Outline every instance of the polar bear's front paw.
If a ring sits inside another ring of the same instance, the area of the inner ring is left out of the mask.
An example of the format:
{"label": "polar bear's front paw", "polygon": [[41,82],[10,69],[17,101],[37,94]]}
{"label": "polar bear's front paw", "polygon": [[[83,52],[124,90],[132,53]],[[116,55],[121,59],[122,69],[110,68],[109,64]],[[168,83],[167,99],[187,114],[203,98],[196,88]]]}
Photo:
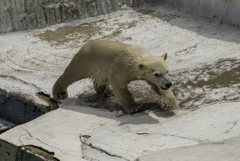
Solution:
{"label": "polar bear's front paw", "polygon": [[68,93],[69,92],[65,91],[61,93],[57,93],[53,94],[53,99],[56,100],[60,100],[64,99],[68,97]]}
{"label": "polar bear's front paw", "polygon": [[178,102],[176,98],[177,97],[172,97],[168,98],[166,97],[162,97],[160,101],[161,103],[161,109],[166,110],[170,110],[175,108],[178,107]]}
{"label": "polar bear's front paw", "polygon": [[139,105],[135,103],[129,106],[124,108],[124,112],[129,113],[127,114],[135,113],[141,110],[142,106]]}

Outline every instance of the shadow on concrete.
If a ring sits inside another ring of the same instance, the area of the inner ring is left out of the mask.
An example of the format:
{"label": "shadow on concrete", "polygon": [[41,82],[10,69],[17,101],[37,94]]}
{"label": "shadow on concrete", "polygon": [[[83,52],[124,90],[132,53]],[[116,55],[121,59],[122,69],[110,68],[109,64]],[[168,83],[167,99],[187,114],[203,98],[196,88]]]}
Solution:
{"label": "shadow on concrete", "polygon": [[[64,100],[60,107],[61,108],[66,110],[70,110],[90,115],[94,115],[100,117],[108,118],[109,119],[113,119],[120,122],[120,125],[129,124],[134,124],[138,125],[143,124],[159,124],[159,120],[155,118],[154,118],[150,115],[154,115],[160,118],[167,118],[172,117],[175,115],[174,111],[165,111],[158,109],[159,104],[155,103],[147,103],[143,104],[144,108],[140,111],[136,113],[131,114],[127,114],[122,112],[122,108],[116,103],[112,102],[109,103],[109,98],[108,98],[104,100],[95,100],[94,102],[95,96],[96,95],[91,95],[84,98],[68,98]],[[90,102],[85,102],[84,99],[89,99],[93,100],[89,103]]]}

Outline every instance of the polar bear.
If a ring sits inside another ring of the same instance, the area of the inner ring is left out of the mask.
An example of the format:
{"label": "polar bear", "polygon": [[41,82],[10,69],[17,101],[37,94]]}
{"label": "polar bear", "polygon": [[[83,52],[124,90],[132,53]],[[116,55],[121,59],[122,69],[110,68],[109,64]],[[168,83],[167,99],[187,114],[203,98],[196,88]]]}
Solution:
{"label": "polar bear", "polygon": [[167,58],[167,52],[161,56],[154,56],[150,54],[145,50],[139,47],[118,42],[103,40],[91,42],[83,46],[80,50],[74,57],[63,73],[54,84],[52,93],[55,100],[68,98],[67,87],[77,81],[85,78],[89,78],[93,80],[94,89],[95,89],[98,96],[103,96],[109,93],[108,85],[112,85],[113,91],[119,99],[119,102],[125,112],[130,113],[137,112],[139,109],[127,87],[130,82],[136,80],[145,80],[160,97],[161,107],[166,110],[174,108],[178,106],[177,100],[170,88],[172,85],[168,73],[168,68],[165,62]]}

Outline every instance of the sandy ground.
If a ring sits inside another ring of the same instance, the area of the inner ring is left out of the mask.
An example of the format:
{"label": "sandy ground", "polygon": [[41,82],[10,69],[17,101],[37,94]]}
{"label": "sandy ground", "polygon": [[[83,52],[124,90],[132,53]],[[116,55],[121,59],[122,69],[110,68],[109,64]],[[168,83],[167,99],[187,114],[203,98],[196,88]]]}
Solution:
{"label": "sandy ground", "polygon": [[[166,52],[168,53],[167,63],[174,83],[173,90],[179,101],[180,107],[173,111],[163,112],[158,103],[159,98],[144,81],[132,82],[129,87],[138,103],[143,103],[146,107],[145,111],[131,115],[122,114],[121,109],[117,104],[117,98],[113,97],[106,100],[95,100],[92,82],[87,79],[78,82],[69,87],[69,98],[63,101],[60,108],[40,117],[33,121],[15,128],[1,135],[0,138],[20,146],[27,145],[34,145],[54,152],[54,156],[61,160],[123,160],[134,160],[140,156],[152,154],[154,152],[173,148],[217,141],[240,136],[239,120],[240,80],[240,33],[239,28],[223,24],[217,21],[198,18],[175,10],[166,4],[162,4],[154,6],[147,6],[134,10],[128,10],[72,23],[52,26],[44,29],[12,33],[0,36],[0,71],[2,80],[9,77],[35,86],[38,90],[50,95],[54,83],[64,70],[76,52],[86,43],[90,41],[102,39],[119,41],[125,43],[137,45],[142,47],[154,55],[161,55]],[[23,91],[27,93],[27,89],[22,89],[18,86]],[[233,157],[239,157],[234,152]]]}

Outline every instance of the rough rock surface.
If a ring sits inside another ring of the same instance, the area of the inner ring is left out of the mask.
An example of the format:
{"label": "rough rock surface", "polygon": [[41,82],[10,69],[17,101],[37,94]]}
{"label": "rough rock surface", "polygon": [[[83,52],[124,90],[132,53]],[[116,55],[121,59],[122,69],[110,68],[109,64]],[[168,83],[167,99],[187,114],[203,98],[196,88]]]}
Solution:
{"label": "rough rock surface", "polygon": [[[157,0],[47,0],[4,0],[0,2],[0,33],[4,33],[12,31],[31,29],[45,27],[47,26],[64,22],[69,22],[74,20],[85,19],[90,17],[94,17],[111,13],[119,10],[123,10],[127,7],[133,7],[141,5],[146,2],[153,2]],[[225,1],[227,0],[190,0],[162,0],[168,2],[180,10],[190,12],[201,17],[213,19],[217,18],[222,22],[231,24],[240,26],[240,21],[239,17],[240,11],[240,2],[237,0]]]}
{"label": "rough rock surface", "polygon": [[0,2],[0,33],[5,33],[10,31],[14,31],[30,29],[45,27],[51,25],[64,22],[68,22],[73,20],[84,19],[91,17],[95,17],[101,15],[107,14],[121,10],[126,6],[132,7],[142,5],[145,0],[4,0]]}

